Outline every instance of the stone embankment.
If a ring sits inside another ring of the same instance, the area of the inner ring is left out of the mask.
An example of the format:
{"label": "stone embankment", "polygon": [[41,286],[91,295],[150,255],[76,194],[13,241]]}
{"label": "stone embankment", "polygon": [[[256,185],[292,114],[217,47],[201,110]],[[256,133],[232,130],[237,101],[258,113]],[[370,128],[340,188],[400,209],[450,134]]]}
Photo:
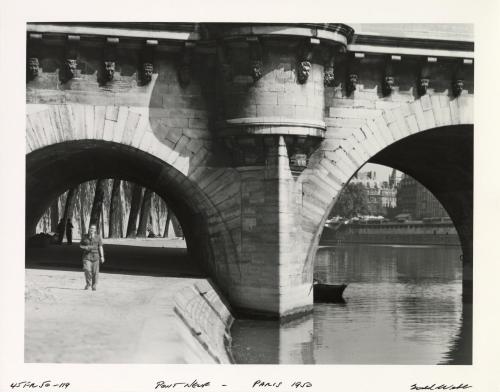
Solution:
{"label": "stone embankment", "polygon": [[[208,355],[215,363],[232,363],[233,359],[230,350],[231,339],[230,334],[230,329],[234,319],[229,310],[226,304],[208,281],[204,280],[187,286],[178,292],[174,298],[175,306],[174,311],[179,317],[186,328],[183,332],[183,337],[187,343],[193,337],[201,347]],[[205,361],[209,363],[209,358]]]}

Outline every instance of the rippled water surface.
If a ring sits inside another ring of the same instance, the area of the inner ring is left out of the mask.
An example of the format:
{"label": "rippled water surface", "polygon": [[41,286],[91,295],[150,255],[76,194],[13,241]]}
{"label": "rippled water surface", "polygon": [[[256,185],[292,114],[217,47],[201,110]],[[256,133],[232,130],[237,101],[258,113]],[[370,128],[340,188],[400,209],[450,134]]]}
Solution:
{"label": "rippled water surface", "polygon": [[312,363],[335,364],[432,364],[447,363],[460,330],[462,314],[461,287],[462,272],[459,247],[418,247],[396,246],[355,245],[351,246],[323,247],[318,250],[314,275],[327,283],[349,283],[344,295],[346,302],[342,304],[316,304],[312,315],[282,326],[272,321],[237,320],[232,330],[233,342],[233,355],[238,363]]}

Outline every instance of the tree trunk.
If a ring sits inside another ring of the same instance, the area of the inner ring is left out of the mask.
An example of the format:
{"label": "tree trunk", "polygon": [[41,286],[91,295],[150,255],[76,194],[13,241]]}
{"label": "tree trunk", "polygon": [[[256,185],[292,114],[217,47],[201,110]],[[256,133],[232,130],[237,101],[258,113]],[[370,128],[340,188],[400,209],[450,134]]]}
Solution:
{"label": "tree trunk", "polygon": [[59,243],[62,243],[66,232],[67,222],[69,218],[70,220],[73,214],[73,213],[75,194],[75,189],[73,188],[69,190],[66,198],[64,211],[62,219],[62,224],[60,228],[59,235]]}
{"label": "tree trunk", "polygon": [[54,233],[57,232],[57,228],[59,221],[59,219],[58,198],[56,198],[54,202],[51,204],[50,209],[50,231]]}
{"label": "tree trunk", "polygon": [[102,238],[105,238],[105,229],[104,212],[104,208],[102,208],[101,211],[101,216],[100,221],[101,229],[97,231],[101,233],[102,233]]}
{"label": "tree trunk", "polygon": [[130,210],[129,218],[127,227],[127,231],[126,238],[135,238],[137,234],[137,219],[139,211],[141,205],[142,191],[142,186],[135,184],[133,184],[131,205]]}
{"label": "tree trunk", "polygon": [[95,186],[95,181],[90,181],[80,185],[80,195],[79,193],[81,212],[80,210],[81,228],[81,235],[86,234],[88,231],[87,224],[87,220],[89,216],[91,208],[92,202],[91,198],[95,192],[93,186]]}
{"label": "tree trunk", "polygon": [[184,239],[184,235],[182,229],[182,228],[176,216],[174,214],[172,218],[172,223],[174,231],[175,236],[178,237],[183,237]]}
{"label": "tree trunk", "polygon": [[166,220],[163,237],[166,238],[168,237],[168,232],[171,219],[171,212],[169,208],[167,206],[167,215]]}
{"label": "tree trunk", "polygon": [[122,215],[121,194],[120,189],[121,180],[118,179],[114,179],[111,194],[110,208],[109,223],[109,238],[120,238],[123,236],[122,229]]}
{"label": "tree trunk", "polygon": [[102,179],[98,179],[96,185],[94,197],[92,208],[90,216],[90,221],[89,225],[96,225],[97,232],[100,232],[100,220],[105,189],[106,187],[106,180]]}
{"label": "tree trunk", "polygon": [[157,231],[158,235],[160,235],[161,229],[162,211],[163,213],[162,204],[162,200],[156,193],[155,195],[155,199],[156,205],[155,203],[156,219],[156,223]]}
{"label": "tree trunk", "polygon": [[128,189],[128,183],[125,181],[121,181],[120,186],[120,200],[121,210],[122,212],[121,217],[122,219],[120,224],[122,229],[122,237],[125,229],[126,231],[128,220],[127,211],[129,210],[130,206],[130,201]]}
{"label": "tree trunk", "polygon": [[85,210],[84,212],[85,203],[84,196],[81,194],[85,192],[85,188],[81,187],[80,190],[80,235],[83,239],[83,235],[87,232],[85,218]]}
{"label": "tree trunk", "polygon": [[141,237],[143,238],[147,236],[147,228],[149,221],[151,213],[152,192],[150,189],[146,189],[143,198],[138,228],[137,231],[137,237]]}

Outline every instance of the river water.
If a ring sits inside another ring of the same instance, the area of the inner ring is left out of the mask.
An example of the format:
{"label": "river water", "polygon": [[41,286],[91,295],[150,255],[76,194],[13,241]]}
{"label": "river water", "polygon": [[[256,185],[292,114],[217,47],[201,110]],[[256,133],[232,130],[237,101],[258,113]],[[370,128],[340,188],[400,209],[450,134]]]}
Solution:
{"label": "river water", "polygon": [[322,247],[318,250],[315,265],[315,277],[332,284],[349,283],[344,295],[345,304],[315,304],[313,314],[284,325],[271,321],[237,320],[232,329],[232,352],[237,363],[354,364],[444,364],[450,361],[449,357],[460,331],[462,312],[462,268],[460,259],[461,247],[364,245],[357,244],[331,247]]}

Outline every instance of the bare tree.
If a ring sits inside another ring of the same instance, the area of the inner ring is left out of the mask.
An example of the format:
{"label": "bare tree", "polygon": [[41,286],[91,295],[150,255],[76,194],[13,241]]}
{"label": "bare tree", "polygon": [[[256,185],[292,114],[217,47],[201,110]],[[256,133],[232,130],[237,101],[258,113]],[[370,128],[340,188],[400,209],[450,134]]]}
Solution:
{"label": "bare tree", "polygon": [[172,218],[172,224],[174,231],[175,236],[178,237],[183,237],[184,239],[184,236],[181,225],[180,224],[176,215],[173,215]]}
{"label": "bare tree", "polygon": [[150,218],[151,212],[151,208],[152,196],[153,192],[147,188],[144,194],[142,204],[140,215],[139,223],[137,231],[137,237],[141,237],[143,238],[147,236],[147,228]]}
{"label": "bare tree", "polygon": [[50,231],[55,233],[56,231],[57,233],[57,228],[59,220],[59,218],[58,199],[55,199],[53,203],[51,204],[50,209]]}
{"label": "bare tree", "polygon": [[59,228],[59,235],[58,239],[59,243],[63,242],[64,235],[66,231],[67,223],[68,219],[73,216],[73,211],[75,195],[75,188],[73,188],[68,191],[65,203],[64,212],[63,214],[61,226]]}
{"label": "bare tree", "polygon": [[96,185],[93,203],[91,212],[90,217],[90,225],[96,224],[97,230],[100,231],[100,219],[102,212],[102,207],[104,198],[104,194],[106,187],[106,180],[102,179],[99,179]]}
{"label": "bare tree", "polygon": [[98,232],[102,233],[102,237],[104,238],[105,234],[105,225],[104,212],[104,208],[101,208],[100,226],[100,229],[98,229]]}
{"label": "bare tree", "polygon": [[86,217],[84,207],[85,209],[85,201],[86,195],[87,185],[87,183],[80,184],[79,189],[78,195],[79,207],[80,229],[80,236],[83,237],[83,234],[86,233],[86,223],[85,219]]}
{"label": "bare tree", "polygon": [[109,219],[109,238],[120,238],[123,236],[122,217],[123,207],[121,203],[121,179],[114,179],[111,194],[110,210]]}
{"label": "bare tree", "polygon": [[127,231],[126,238],[135,238],[137,234],[137,219],[139,211],[141,205],[142,191],[142,186],[135,184],[133,184],[132,197],[129,218],[127,227]]}
{"label": "bare tree", "polygon": [[163,236],[165,238],[169,237],[168,236],[168,232],[171,219],[171,212],[170,207],[169,209],[167,205],[167,213],[165,226]]}

